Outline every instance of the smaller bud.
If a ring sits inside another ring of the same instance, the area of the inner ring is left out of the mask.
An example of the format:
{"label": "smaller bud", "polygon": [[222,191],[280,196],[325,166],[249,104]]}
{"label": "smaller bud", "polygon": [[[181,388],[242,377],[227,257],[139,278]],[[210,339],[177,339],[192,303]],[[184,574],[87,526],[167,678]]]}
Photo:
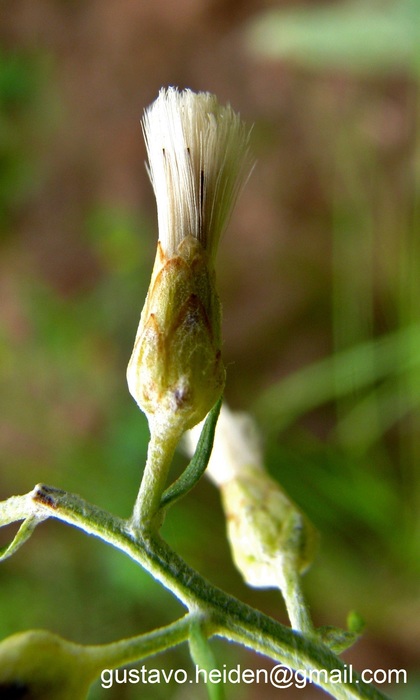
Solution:
{"label": "smaller bud", "polygon": [[235,563],[248,584],[255,587],[278,587],[285,590],[288,572],[300,574],[305,572],[312,561],[314,546],[316,539],[315,531],[310,523],[275,481],[260,469],[249,467],[243,475],[220,486],[227,520],[228,534]]}
{"label": "smaller bud", "polygon": [[[292,577],[305,571],[312,561],[317,539],[316,531],[310,522],[282,489],[279,484],[270,477],[265,470],[256,426],[250,417],[245,414],[233,413],[223,404],[217,425],[213,447],[207,470],[208,474],[220,489],[227,522],[228,535],[235,564],[249,585],[257,587],[278,587],[286,594]],[[198,426],[186,436],[191,450],[196,441],[199,430]]]}

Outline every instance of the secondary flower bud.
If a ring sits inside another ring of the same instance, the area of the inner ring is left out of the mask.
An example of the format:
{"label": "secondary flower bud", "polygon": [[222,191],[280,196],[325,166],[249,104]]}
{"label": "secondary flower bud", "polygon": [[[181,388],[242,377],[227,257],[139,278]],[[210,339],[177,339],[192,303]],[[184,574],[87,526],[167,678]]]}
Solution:
{"label": "secondary flower bud", "polygon": [[[290,573],[297,574],[303,573],[311,563],[317,540],[317,534],[313,526],[275,480],[270,477],[265,470],[256,426],[248,414],[233,413],[223,404],[218,420],[212,452],[206,472],[219,487],[226,516],[228,536],[234,562],[248,584],[257,587],[278,587],[285,591]],[[200,425],[186,435],[188,450],[193,453],[199,433]]]}
{"label": "secondary flower bud", "polygon": [[154,427],[160,433],[181,433],[202,420],[222,393],[225,375],[221,357],[221,308],[215,285],[214,261],[218,242],[240,188],[249,170],[248,133],[238,116],[228,107],[221,107],[213,95],[169,88],[161,91],[157,99],[144,114],[143,127],[149,160],[149,172],[157,202],[159,242],[151,281],[127,372],[129,390]]}
{"label": "secondary flower bud", "polygon": [[278,587],[285,590],[289,572],[302,573],[309,567],[313,557],[316,534],[312,525],[275,481],[258,468],[248,467],[243,474],[220,486],[227,520],[228,534],[235,563],[249,585],[257,587]]}

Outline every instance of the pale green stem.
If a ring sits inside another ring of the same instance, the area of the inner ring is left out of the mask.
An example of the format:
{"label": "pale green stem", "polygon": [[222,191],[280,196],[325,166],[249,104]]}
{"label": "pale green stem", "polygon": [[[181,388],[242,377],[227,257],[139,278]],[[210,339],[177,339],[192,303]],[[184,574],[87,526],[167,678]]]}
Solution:
{"label": "pale green stem", "polygon": [[301,576],[294,570],[290,569],[283,572],[281,577],[282,581],[281,589],[292,628],[305,634],[310,636],[315,634],[315,630],[311,619],[307,603],[304,597],[301,584]]}
{"label": "pale green stem", "polygon": [[[40,485],[34,488],[33,494],[14,500],[15,520],[22,520],[34,515],[41,516],[49,515],[79,528],[99,538],[126,553],[141,565],[183,602],[190,611],[201,616],[202,620],[206,622],[208,635],[216,634],[244,645],[271,658],[292,669],[306,673],[322,671],[326,674],[332,671],[344,672],[346,665],[326,646],[317,640],[290,629],[229,595],[211,584],[183,561],[159,536],[148,531],[134,531],[131,524],[85,501],[78,496],[50,487]],[[355,673],[351,682],[329,684],[324,675],[319,676],[318,685],[338,700],[384,700],[386,696],[371,685],[364,683],[360,676]]]}
{"label": "pale green stem", "polygon": [[103,669],[115,669],[127,664],[135,662],[173,647],[189,639],[191,623],[200,619],[198,615],[189,613],[182,618],[171,624],[148,633],[136,637],[120,640],[114,643],[101,645],[95,645],[84,647],[84,653],[96,678]]}
{"label": "pale green stem", "polygon": [[174,453],[182,433],[178,431],[167,432],[163,435],[161,431],[151,425],[151,434],[148,447],[147,459],[140,487],[134,508],[131,523],[134,529],[158,529],[160,523],[154,523],[153,521],[159,509],[161,499],[167,480]]}

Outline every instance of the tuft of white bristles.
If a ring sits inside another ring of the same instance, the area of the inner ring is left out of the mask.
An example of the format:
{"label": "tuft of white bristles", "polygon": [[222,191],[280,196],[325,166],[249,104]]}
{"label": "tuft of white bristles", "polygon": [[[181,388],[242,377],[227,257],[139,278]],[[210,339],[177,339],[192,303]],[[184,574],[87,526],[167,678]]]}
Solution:
{"label": "tuft of white bristles", "polygon": [[161,89],[158,98],[146,110],[142,120],[142,124],[148,155],[148,170],[157,202],[159,239],[166,256],[175,254],[180,243],[188,235],[195,236],[213,258],[221,235],[226,224],[239,191],[250,172],[249,143],[249,131],[239,117],[230,106],[221,106],[214,95],[202,92],[196,93],[188,89],[181,91],[173,87]]}

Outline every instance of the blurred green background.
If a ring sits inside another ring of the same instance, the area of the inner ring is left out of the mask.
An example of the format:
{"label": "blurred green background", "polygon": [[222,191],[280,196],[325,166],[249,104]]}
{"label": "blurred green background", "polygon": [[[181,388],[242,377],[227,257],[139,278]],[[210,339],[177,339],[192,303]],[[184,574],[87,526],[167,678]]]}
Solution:
{"label": "blurred green background", "polygon": [[[420,460],[420,147],[419,143],[420,1],[358,3],[268,0],[16,0],[1,5],[0,19],[0,499],[28,491],[40,480],[78,493],[123,517],[131,513],[147,448],[148,426],[126,390],[125,373],[157,246],[155,204],[144,166],[145,150],[138,118],[164,84],[210,91],[233,106],[253,128],[253,151],[258,162],[220,247],[218,278],[224,310],[224,355],[228,371],[226,398],[232,408],[253,412],[262,430],[268,467],[317,525],[322,537],[318,556],[304,583],[316,624],[345,624],[346,613],[355,608],[368,624],[362,641],[343,658],[358,668],[407,668],[410,684],[385,690],[396,700],[416,699],[420,691],[420,600],[419,596]],[[31,627],[45,627],[81,643],[105,642],[165,625],[182,612],[179,602],[119,553],[53,521],[40,527],[28,544],[0,567],[0,637]],[[164,535],[188,561],[216,584],[286,623],[279,592],[247,589],[231,563],[218,495],[213,485],[205,480],[168,515]],[[94,687],[91,699],[206,698],[204,689],[170,685],[102,689]],[[257,667],[270,663],[218,640],[214,646],[220,664]],[[191,668],[186,648],[147,661],[148,667]],[[278,697],[271,687],[230,686],[228,698]],[[322,697],[315,688],[287,692],[300,700]],[[2,544],[12,536],[9,529],[0,533]]]}

